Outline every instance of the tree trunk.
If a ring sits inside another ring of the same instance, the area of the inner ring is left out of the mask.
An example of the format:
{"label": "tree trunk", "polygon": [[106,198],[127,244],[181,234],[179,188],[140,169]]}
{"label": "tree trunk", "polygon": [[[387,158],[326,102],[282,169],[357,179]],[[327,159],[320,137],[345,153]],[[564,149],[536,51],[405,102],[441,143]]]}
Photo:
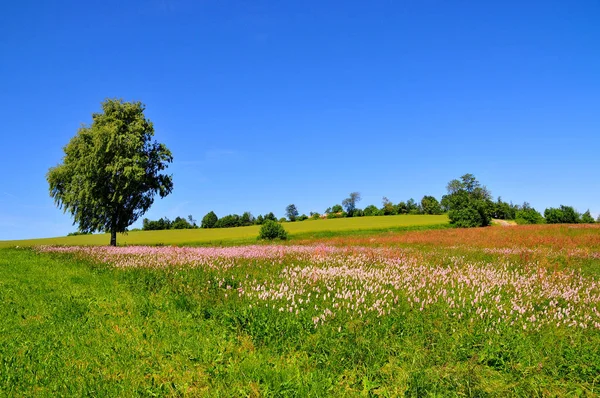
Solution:
{"label": "tree trunk", "polygon": [[116,246],[116,229],[114,228],[112,229],[111,230],[111,236],[110,245],[112,246]]}

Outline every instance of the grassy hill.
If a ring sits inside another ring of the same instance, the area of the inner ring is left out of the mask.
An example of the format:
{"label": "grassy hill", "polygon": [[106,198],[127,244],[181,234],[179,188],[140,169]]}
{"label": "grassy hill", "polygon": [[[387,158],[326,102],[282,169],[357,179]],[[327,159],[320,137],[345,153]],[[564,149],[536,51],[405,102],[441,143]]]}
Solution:
{"label": "grassy hill", "polygon": [[[396,216],[347,218],[318,220],[308,220],[292,223],[284,223],[284,227],[292,237],[351,233],[359,231],[398,230],[448,224],[448,219],[446,215],[399,215]],[[120,245],[181,245],[241,243],[252,241],[258,236],[260,226],[249,226],[245,227],[214,229],[175,230],[157,231],[141,231],[118,235],[116,242]],[[0,241],[0,247],[47,245],[108,245],[110,238],[109,234],[95,234],[89,235],[22,240]]]}

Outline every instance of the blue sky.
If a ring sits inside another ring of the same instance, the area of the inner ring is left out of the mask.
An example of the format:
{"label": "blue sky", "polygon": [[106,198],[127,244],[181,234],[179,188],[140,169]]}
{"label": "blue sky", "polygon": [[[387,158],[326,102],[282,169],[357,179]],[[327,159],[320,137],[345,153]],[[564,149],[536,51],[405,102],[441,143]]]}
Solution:
{"label": "blue sky", "polygon": [[395,203],[425,195],[443,196],[448,181],[471,172],[496,195],[519,204],[526,200],[539,210],[563,204],[600,214],[600,72],[600,3],[594,0],[573,2],[559,1],[448,2],[418,1],[48,1],[4,2],[0,16],[0,126],[5,174],[0,192],[0,239],[58,236],[76,230],[69,215],[56,208],[48,193],[45,172],[62,160],[62,149],[82,124],[88,124],[105,97],[138,100],[147,105],[146,116],[155,124],[155,138],[173,150],[174,192],[165,199],[158,199],[145,216],[152,218],[194,215],[198,220],[211,209],[219,215],[249,211],[256,215],[271,211],[282,217],[286,206],[294,202],[301,213],[320,211],[343,200],[352,190],[363,193],[359,207],[380,203],[384,195]]}

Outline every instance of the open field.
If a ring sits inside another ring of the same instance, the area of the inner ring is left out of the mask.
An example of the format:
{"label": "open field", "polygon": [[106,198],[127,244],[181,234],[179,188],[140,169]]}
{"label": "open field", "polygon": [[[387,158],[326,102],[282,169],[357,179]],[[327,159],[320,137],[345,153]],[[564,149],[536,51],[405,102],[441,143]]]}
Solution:
{"label": "open field", "polygon": [[600,392],[600,228],[575,226],[516,227],[461,230],[454,229],[304,240],[297,244],[211,248],[147,247],[69,247],[0,250],[0,395],[73,396],[450,396],[494,397],[519,396],[597,396]]}
{"label": "open field", "polygon": [[[329,231],[337,234],[346,232],[388,230],[401,230],[407,228],[429,227],[448,223],[448,217],[444,215],[401,215],[397,216],[344,218],[320,220],[307,220],[300,222],[284,223],[284,227],[292,237],[296,236],[327,235]],[[243,227],[216,229],[173,230],[161,231],[139,231],[126,234],[118,234],[117,241],[118,245],[178,245],[244,243],[249,243],[257,239],[260,226]],[[48,245],[107,245],[110,240],[110,234],[95,234],[93,235],[86,235],[40,239],[0,241],[0,247]]]}

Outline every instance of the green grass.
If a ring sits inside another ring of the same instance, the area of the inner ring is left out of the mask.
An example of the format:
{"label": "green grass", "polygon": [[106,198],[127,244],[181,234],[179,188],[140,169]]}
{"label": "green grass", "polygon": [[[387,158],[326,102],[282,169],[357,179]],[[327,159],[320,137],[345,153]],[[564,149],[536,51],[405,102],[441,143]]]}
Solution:
{"label": "green grass", "polygon": [[[0,249],[0,396],[316,396],[414,396],[521,397],[542,396],[596,396],[600,379],[600,335],[598,331],[548,327],[531,334],[506,325],[497,336],[484,332],[485,325],[449,318],[446,306],[433,307],[423,312],[413,310],[403,301],[386,317],[337,318],[313,329],[310,312],[298,317],[269,306],[249,308],[247,299],[237,297],[235,290],[238,280],[269,280],[276,284],[281,270],[299,262],[238,260],[233,268],[207,270],[201,268],[117,269],[64,255],[39,254],[29,249]],[[430,252],[432,264],[438,263],[436,250]],[[485,254],[485,258],[494,263],[496,257]],[[465,251],[464,257],[480,255]],[[322,305],[317,296],[313,303]]]}
{"label": "green grass", "polygon": [[[321,220],[306,220],[301,222],[283,223],[291,238],[322,237],[337,235],[342,235],[372,233],[379,231],[394,231],[419,228],[437,227],[448,224],[448,219],[446,215],[401,215],[397,216],[344,218]],[[259,226],[233,228],[155,231],[141,231],[118,235],[117,239],[118,245],[175,245],[238,244],[254,242],[258,236]],[[76,236],[39,239],[0,241],[0,247],[12,247],[19,246],[23,247],[41,245],[108,245],[110,239],[109,234],[93,234]]]}

